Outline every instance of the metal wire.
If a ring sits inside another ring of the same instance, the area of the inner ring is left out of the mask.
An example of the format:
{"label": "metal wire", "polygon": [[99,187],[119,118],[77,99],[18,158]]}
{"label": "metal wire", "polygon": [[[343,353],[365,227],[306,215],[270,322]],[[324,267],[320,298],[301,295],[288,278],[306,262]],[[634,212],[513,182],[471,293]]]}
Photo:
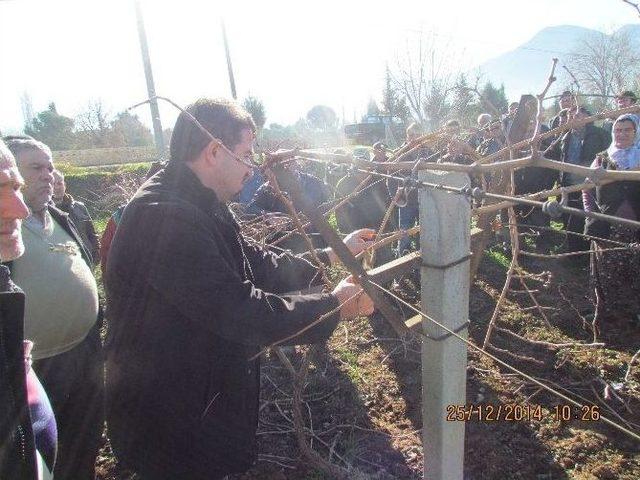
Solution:
{"label": "metal wire", "polygon": [[[417,187],[429,188],[466,196],[472,198],[488,198],[541,208],[543,212],[549,214],[545,207],[548,203],[534,200],[506,195],[502,195],[488,192],[478,187],[472,188],[470,186],[464,187],[454,187],[442,184],[437,184],[414,179],[387,174],[368,169],[356,168],[355,170],[363,173],[367,173],[372,175],[395,180],[402,183],[410,182]],[[556,202],[555,209],[561,213],[567,213],[581,217],[601,220],[611,223],[629,226],[636,228],[640,228],[640,222],[619,217],[612,216],[594,212],[588,212],[576,208],[564,206]],[[307,160],[325,163],[335,163],[322,160],[312,159],[304,157]]]}
{"label": "metal wire", "polygon": [[[581,408],[585,406],[552,388],[533,377],[512,366],[506,362],[491,354],[461,336],[453,330],[447,327],[418,309],[403,299],[387,289],[373,281],[369,280],[370,283],[378,288],[385,293],[423,317],[441,328],[451,335],[464,343],[481,354],[491,359],[506,368],[544,389],[559,398],[570,403],[579,408]],[[626,434],[636,440],[640,441],[640,435],[632,431],[604,416],[600,414],[600,419],[609,425]],[[420,332],[425,338],[429,338],[425,333]]]}

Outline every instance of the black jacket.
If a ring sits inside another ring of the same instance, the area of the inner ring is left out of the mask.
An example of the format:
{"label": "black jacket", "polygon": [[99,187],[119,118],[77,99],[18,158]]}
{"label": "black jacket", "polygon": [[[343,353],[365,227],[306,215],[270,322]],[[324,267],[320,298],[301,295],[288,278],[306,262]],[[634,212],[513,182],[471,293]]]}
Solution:
{"label": "black jacket", "polygon": [[56,207],[67,214],[75,226],[85,246],[90,252],[95,263],[99,258],[100,244],[99,239],[94,227],[92,219],[85,204],[74,199],[68,192],[64,196],[62,201],[56,204]]}
{"label": "black jacket", "polygon": [[0,265],[0,479],[33,480],[37,478],[35,445],[27,399],[26,375],[24,362],[23,335],[24,294],[10,282],[7,267]]}
{"label": "black jacket", "polygon": [[[640,219],[640,183],[632,181],[621,181],[613,184],[604,185],[596,187],[595,198],[597,210],[601,213],[615,216],[619,208],[625,201],[629,203],[635,215],[635,219]],[[584,234],[604,238],[610,238],[612,224],[602,220],[588,217],[585,221],[585,225]],[[616,166],[610,160],[607,152],[602,152],[598,155],[600,158],[600,165],[607,170],[611,169],[614,170]],[[640,231],[638,231],[636,236],[640,241]]]}
{"label": "black jacket", "polygon": [[[578,166],[589,167],[598,153],[608,148],[611,142],[611,135],[604,130],[591,124],[586,124],[585,129],[583,143],[580,153]],[[568,131],[550,145],[544,153],[545,157],[563,162],[567,162],[570,135],[573,133]],[[560,181],[562,185],[566,185],[564,172],[560,172]]]}
{"label": "black jacket", "polygon": [[[304,288],[316,279],[317,271],[307,260],[286,254],[278,256],[250,244],[244,239],[227,207],[219,202],[214,192],[204,187],[187,166],[170,164],[144,184],[126,208],[111,247],[106,277],[109,311],[109,330],[107,338],[107,422],[114,451],[123,463],[153,478],[211,479],[250,468],[256,454],[255,433],[257,427],[259,392],[259,359],[249,360],[264,346],[293,334],[338,305],[336,297],[328,294],[281,296],[276,294]],[[334,329],[339,317],[335,315],[287,343],[305,343],[326,339]]]}

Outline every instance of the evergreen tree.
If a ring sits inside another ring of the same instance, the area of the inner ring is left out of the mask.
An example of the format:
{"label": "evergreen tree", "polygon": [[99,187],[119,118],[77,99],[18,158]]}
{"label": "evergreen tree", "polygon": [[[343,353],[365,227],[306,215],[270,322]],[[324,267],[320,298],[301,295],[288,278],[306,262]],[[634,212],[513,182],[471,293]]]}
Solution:
{"label": "evergreen tree", "polygon": [[394,87],[390,71],[387,66],[385,80],[385,85],[382,96],[382,112],[386,114],[400,118],[405,123],[410,119],[411,115],[406,100]]}
{"label": "evergreen tree", "polygon": [[251,115],[255,124],[259,131],[262,130],[266,122],[266,114],[264,106],[262,102],[257,98],[250,95],[244,99],[242,105]]}
{"label": "evergreen tree", "polygon": [[316,105],[308,111],[306,118],[310,127],[323,131],[330,130],[334,130],[337,126],[337,116],[333,109],[324,105]]}
{"label": "evergreen tree", "polygon": [[38,113],[32,121],[30,125],[25,126],[24,133],[46,144],[53,150],[63,150],[72,149],[75,141],[73,129],[74,127],[74,120],[70,118],[63,116],[58,113],[54,102],[50,102],[47,110]]}
{"label": "evergreen tree", "polygon": [[153,137],[150,129],[143,124],[139,119],[137,115],[133,115],[128,112],[123,112],[116,115],[116,117],[111,123],[111,127],[113,131],[113,136],[116,141],[123,146],[134,147],[145,146],[149,146],[153,145]]}
{"label": "evergreen tree", "polygon": [[380,115],[381,111],[376,102],[373,98],[370,98],[370,99],[367,106],[367,115]]}
{"label": "evergreen tree", "polygon": [[469,90],[469,86],[465,74],[461,74],[456,81],[454,88],[454,97],[452,103],[452,113],[462,122],[469,125],[474,125],[477,116],[476,112],[478,107],[475,101],[476,95]]}
{"label": "evergreen tree", "polygon": [[494,86],[489,80],[482,89],[481,92],[483,99],[484,107],[488,112],[495,116],[495,113],[491,107],[492,106],[501,113],[506,113],[508,106],[508,102],[503,85],[502,83],[499,89]]}

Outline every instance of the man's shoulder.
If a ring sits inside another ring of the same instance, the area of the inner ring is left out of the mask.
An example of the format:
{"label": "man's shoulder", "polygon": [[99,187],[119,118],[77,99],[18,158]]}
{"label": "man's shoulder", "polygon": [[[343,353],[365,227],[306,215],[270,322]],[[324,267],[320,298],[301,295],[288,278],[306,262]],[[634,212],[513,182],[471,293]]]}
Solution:
{"label": "man's shoulder", "polygon": [[69,224],[71,221],[68,213],[56,206],[50,203],[47,207],[47,210],[54,222],[58,223],[57,224],[65,226]]}
{"label": "man's shoulder", "polygon": [[584,127],[586,131],[593,135],[604,136],[608,136],[609,134],[607,130],[601,127],[597,126],[593,124],[588,124]]}
{"label": "man's shoulder", "polygon": [[[194,229],[211,225],[216,222],[216,216],[212,215],[213,209],[209,212],[205,211],[202,207],[183,198],[167,196],[148,195],[132,199],[122,213],[118,227],[118,231],[144,235],[148,237],[161,230],[166,232],[175,229]],[[185,230],[181,234],[190,235]]]}

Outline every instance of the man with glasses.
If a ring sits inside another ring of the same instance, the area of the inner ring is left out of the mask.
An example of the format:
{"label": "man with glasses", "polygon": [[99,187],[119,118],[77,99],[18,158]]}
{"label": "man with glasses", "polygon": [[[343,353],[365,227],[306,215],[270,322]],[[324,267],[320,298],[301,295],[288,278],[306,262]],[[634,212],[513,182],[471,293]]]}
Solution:
{"label": "man with glasses", "polygon": [[[350,278],[343,280],[332,292],[305,295],[287,294],[318,282],[317,269],[305,258],[285,254],[276,255],[245,238],[227,206],[251,174],[255,126],[249,114],[234,103],[222,100],[201,99],[190,106],[178,118],[172,135],[168,165],[141,187],[125,209],[110,251],[106,280],[109,305],[109,330],[107,338],[107,424],[113,448],[122,464],[148,479],[216,479],[248,469],[255,459],[260,375],[259,352],[273,343],[293,344],[323,341],[329,337],[339,320],[372,313],[373,303]],[[363,238],[368,232],[356,231],[344,241],[354,254],[369,245]],[[316,251],[325,262],[335,261],[335,255],[330,251]],[[312,326],[322,315],[335,311],[328,318]]]}

